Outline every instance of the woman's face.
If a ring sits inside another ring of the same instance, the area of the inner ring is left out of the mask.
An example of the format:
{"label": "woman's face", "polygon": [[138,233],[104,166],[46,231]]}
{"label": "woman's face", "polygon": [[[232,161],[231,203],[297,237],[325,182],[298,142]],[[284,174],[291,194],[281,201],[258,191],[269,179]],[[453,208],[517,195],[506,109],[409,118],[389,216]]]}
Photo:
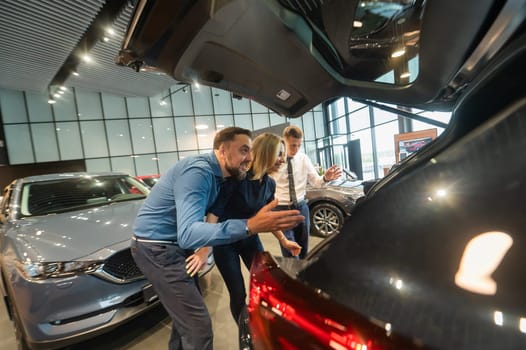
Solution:
{"label": "woman's face", "polygon": [[285,161],[286,152],[285,150],[285,146],[283,142],[280,142],[279,144],[277,156],[276,161],[273,166],[269,169],[268,173],[272,173],[278,171],[278,170]]}

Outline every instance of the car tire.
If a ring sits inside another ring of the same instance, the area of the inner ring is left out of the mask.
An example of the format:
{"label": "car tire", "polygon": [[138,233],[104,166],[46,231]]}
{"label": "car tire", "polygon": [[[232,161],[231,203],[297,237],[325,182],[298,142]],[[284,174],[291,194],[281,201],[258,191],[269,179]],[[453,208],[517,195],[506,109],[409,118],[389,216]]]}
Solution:
{"label": "car tire", "polygon": [[340,231],[343,225],[344,221],[344,215],[342,211],[336,206],[330,203],[318,203],[313,205],[310,209],[310,216],[311,234],[322,237],[326,237]]}
{"label": "car tire", "polygon": [[30,348],[27,343],[24,330],[23,329],[16,307],[11,303],[12,312],[13,318],[13,325],[14,325],[17,344],[17,350],[30,350]]}
{"label": "car tire", "polygon": [[[17,350],[31,350],[27,343],[24,330],[19,317],[18,312],[10,296],[7,292],[6,303],[7,311],[13,322],[15,334],[17,345]],[[4,286],[6,286],[5,281],[3,274],[2,275],[2,282],[4,282]]]}

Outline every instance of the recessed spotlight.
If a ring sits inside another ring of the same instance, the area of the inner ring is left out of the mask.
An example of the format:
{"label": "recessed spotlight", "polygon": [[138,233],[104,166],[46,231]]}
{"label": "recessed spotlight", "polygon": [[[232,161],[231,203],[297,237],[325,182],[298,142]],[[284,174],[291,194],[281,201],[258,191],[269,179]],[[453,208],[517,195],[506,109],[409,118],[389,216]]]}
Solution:
{"label": "recessed spotlight", "polygon": [[87,54],[82,56],[83,61],[87,63],[92,62],[92,58],[88,55]]}
{"label": "recessed spotlight", "polygon": [[72,74],[75,76],[79,76],[79,73],[77,71],[73,71]]}
{"label": "recessed spotlight", "polygon": [[57,101],[51,98],[48,100],[48,104],[55,104],[56,102]]}

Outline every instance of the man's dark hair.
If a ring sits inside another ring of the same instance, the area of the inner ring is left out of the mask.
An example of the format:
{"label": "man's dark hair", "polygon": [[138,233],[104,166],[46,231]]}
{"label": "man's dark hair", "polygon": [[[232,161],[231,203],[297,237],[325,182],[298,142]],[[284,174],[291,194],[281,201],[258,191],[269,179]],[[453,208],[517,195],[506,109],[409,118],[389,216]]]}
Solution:
{"label": "man's dark hair", "polygon": [[238,127],[227,127],[217,132],[214,138],[213,147],[215,150],[219,149],[220,145],[226,142],[233,141],[236,135],[246,135],[251,138],[252,135],[250,130]]}

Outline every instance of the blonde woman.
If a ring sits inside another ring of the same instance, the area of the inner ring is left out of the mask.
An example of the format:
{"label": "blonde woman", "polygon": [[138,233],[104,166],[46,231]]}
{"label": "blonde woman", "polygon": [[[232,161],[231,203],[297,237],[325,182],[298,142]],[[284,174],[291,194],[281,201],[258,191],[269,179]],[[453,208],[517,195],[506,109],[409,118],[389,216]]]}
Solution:
{"label": "blonde woman", "polygon": [[[269,133],[264,133],[255,138],[252,145],[252,160],[246,178],[240,181],[232,181],[225,188],[222,195],[229,197],[228,201],[217,201],[226,205],[214,206],[206,221],[213,222],[221,222],[230,219],[242,219],[251,217],[260,209],[274,199],[275,182],[268,174],[276,171],[285,161],[285,145],[279,136]],[[244,281],[241,270],[240,257],[248,269],[250,268],[253,258],[258,251],[263,251],[263,247],[258,235],[254,234],[242,240],[230,244],[213,246],[215,262],[224,280],[230,295],[230,308],[235,321],[238,322],[239,316],[246,302],[246,293]],[[302,248],[295,242],[288,240],[281,231],[272,232],[283,248],[288,250],[292,255],[297,256]]]}

